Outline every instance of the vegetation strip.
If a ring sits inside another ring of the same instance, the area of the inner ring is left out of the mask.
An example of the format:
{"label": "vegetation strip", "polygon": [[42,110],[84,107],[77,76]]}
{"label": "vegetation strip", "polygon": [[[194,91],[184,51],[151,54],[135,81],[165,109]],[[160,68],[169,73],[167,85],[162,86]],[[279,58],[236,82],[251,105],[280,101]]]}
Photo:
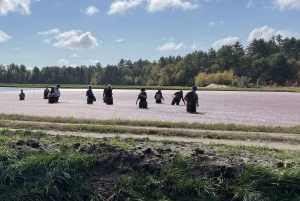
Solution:
{"label": "vegetation strip", "polygon": [[264,147],[225,146],[215,144],[205,145],[195,143],[153,142],[146,140],[134,139],[121,140],[118,136],[107,139],[99,139],[59,136],[48,136],[43,132],[21,131],[12,131],[5,129],[0,131],[0,185],[1,201],[44,200],[89,200],[100,201],[109,200],[113,201],[134,200],[163,200],[167,201],[176,200],[208,200],[212,201],[231,200],[241,201],[246,200],[271,200],[275,201],[290,200],[300,200],[300,184],[299,151],[292,151],[268,149]]}
{"label": "vegetation strip", "polygon": [[118,119],[112,120],[107,120],[89,119],[69,117],[60,117],[38,116],[30,116],[15,114],[8,114],[0,113],[0,120],[8,120],[27,121],[46,122],[61,123],[80,124],[103,125],[108,125],[143,126],[149,126],[156,127],[173,128],[196,129],[208,130],[231,131],[257,132],[276,133],[281,133],[300,134],[300,125],[296,126],[287,127],[277,126],[254,126],[250,125],[228,124],[220,124],[222,123],[214,124],[195,123],[177,122],[169,122],[151,121],[141,120],[143,121],[122,120]]}
{"label": "vegetation strip", "polygon": [[[220,88],[198,87],[199,92],[200,91],[243,91],[264,92],[293,92],[300,93],[300,88],[296,87],[276,87],[254,88],[238,88],[234,87]],[[28,88],[39,88],[44,89],[44,88],[46,84],[18,84],[0,83],[0,87],[7,87]],[[160,89],[165,90],[190,90],[191,88],[192,87],[178,86],[146,86],[146,89],[151,90],[156,90]],[[129,85],[113,85],[114,90],[115,89],[125,89],[140,90],[141,88],[145,88],[145,86]],[[65,84],[64,83],[63,88],[68,89],[87,89],[87,85],[81,85]],[[103,85],[95,85],[94,84],[93,89],[102,89],[106,87]]]}
{"label": "vegetation strip", "polygon": [[75,124],[55,124],[39,122],[26,122],[8,121],[2,120],[0,123],[0,127],[7,128],[21,129],[34,130],[40,130],[78,132],[104,133],[126,134],[145,135],[168,136],[194,138],[222,139],[229,140],[240,140],[263,141],[280,142],[291,143],[295,144],[300,143],[300,136],[287,135],[281,136],[279,133],[278,136],[274,134],[259,134],[237,133],[239,132],[232,133],[228,132],[228,133],[208,131],[198,131],[193,130],[193,132],[179,131],[181,130],[146,128],[136,128],[123,126],[107,125],[97,125]]}

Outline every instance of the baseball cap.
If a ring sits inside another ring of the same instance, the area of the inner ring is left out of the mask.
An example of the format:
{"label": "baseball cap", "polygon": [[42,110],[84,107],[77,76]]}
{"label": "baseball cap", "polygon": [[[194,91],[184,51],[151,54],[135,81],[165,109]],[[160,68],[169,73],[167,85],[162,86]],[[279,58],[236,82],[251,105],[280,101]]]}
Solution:
{"label": "baseball cap", "polygon": [[197,86],[193,86],[192,88],[193,90],[197,90]]}

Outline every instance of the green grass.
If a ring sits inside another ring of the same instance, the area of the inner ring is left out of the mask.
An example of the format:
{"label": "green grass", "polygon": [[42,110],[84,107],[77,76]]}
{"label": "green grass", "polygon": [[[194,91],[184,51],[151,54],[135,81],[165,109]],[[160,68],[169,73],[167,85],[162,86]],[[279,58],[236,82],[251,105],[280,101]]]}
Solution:
{"label": "green grass", "polygon": [[[45,200],[65,201],[70,200],[92,200],[97,201],[108,199],[101,196],[100,189],[106,189],[105,180],[92,180],[93,175],[102,175],[110,177],[105,171],[113,170],[124,165],[131,153],[130,148],[135,144],[132,138],[124,140],[118,135],[111,139],[99,140],[89,137],[85,138],[61,136],[50,136],[43,132],[33,132],[29,130],[12,131],[4,128],[0,133],[0,201]],[[215,178],[206,172],[205,167],[211,167],[210,161],[202,162],[195,157],[184,157],[179,154],[172,158],[166,157],[164,162],[158,162],[158,168],[152,171],[136,165],[133,160],[126,165],[134,167],[133,171],[127,173],[111,171],[114,179],[110,185],[110,190],[114,196],[114,201],[134,200],[187,201],[220,201],[224,200],[233,201],[255,201],[260,200],[283,201],[295,201],[300,199],[300,167],[296,164],[300,163],[300,151],[277,150],[264,147],[227,146],[215,144],[201,145],[205,152],[209,150],[219,154],[227,154],[234,153],[241,157],[246,152],[251,152],[253,156],[258,156],[295,162],[294,165],[278,168],[257,163],[238,167],[238,163],[229,166],[237,169],[234,177],[226,178],[222,176]],[[30,139],[39,142],[51,143],[57,142],[68,147],[64,150],[40,153],[32,150],[17,149],[10,146],[19,139],[25,140]],[[83,143],[103,147],[105,142],[109,147],[98,152],[88,153],[75,152],[70,149],[75,142]],[[160,146],[171,145],[171,141],[163,141]],[[128,150],[123,152],[119,149],[111,149],[113,146]],[[146,158],[145,163],[151,164],[155,162]],[[192,144],[185,144],[186,147]]]}
{"label": "green grass", "polygon": [[[238,88],[234,87],[222,88],[214,88],[198,87],[198,90],[203,91],[248,91],[277,92],[300,92],[300,88],[298,87],[276,87],[254,88]],[[160,89],[165,90],[190,90],[191,88],[192,87],[182,86],[158,86],[126,85],[113,85],[114,90],[115,89],[138,89],[145,88],[149,90],[156,90]],[[0,87],[9,87],[30,88],[43,88],[47,85],[45,84],[26,84],[4,83],[0,83]],[[61,84],[62,89],[63,88],[85,89],[89,86],[88,85],[66,84]],[[102,85],[94,85],[93,88],[96,89],[102,89],[106,86]],[[48,84],[48,86],[56,86],[56,84]]]}
{"label": "green grass", "polygon": [[[89,119],[69,117],[60,117],[38,116],[31,116],[16,114],[8,114],[0,113],[0,120],[28,121],[43,122],[63,123],[76,124],[106,125],[111,126],[109,125],[130,126],[137,126],[144,127],[142,126],[153,127],[173,128],[196,129],[210,130],[233,131],[258,132],[283,133],[300,134],[300,125],[296,126],[282,127],[284,126],[265,126],[261,125],[255,126],[250,125],[232,124],[225,124],[221,123],[213,124],[195,123],[177,122],[150,121],[143,120],[139,121],[114,119],[116,120],[107,120]],[[120,126],[118,130],[122,130]]]}
{"label": "green grass", "polygon": [[[104,133],[122,135],[126,136],[127,133],[138,135],[146,135],[169,136],[177,136],[194,138],[195,137],[200,138],[198,137],[213,139],[243,140],[251,139],[252,140],[263,140],[279,142],[284,141],[288,143],[300,143],[300,138],[289,138],[273,136],[264,135],[258,134],[236,133],[230,133],[206,132],[197,131],[189,132],[183,132],[180,130],[169,130],[161,129],[163,130],[152,128],[150,129],[141,127],[137,128],[122,126],[109,125],[81,124],[55,124],[35,122],[26,122],[10,121],[0,120],[0,127],[5,128],[21,129],[32,130],[55,131],[59,131],[63,134],[64,131],[71,132],[76,132],[79,134],[83,134],[86,132],[87,136],[91,133]],[[67,139],[64,143],[66,144],[75,143]],[[19,136],[15,136],[16,139]]]}
{"label": "green grass", "polygon": [[225,145],[213,143],[208,144],[210,145],[203,145],[208,149],[213,150],[218,153],[224,155],[229,154],[233,154],[238,155],[242,153],[248,153],[246,152],[256,155],[265,156],[270,159],[276,159],[282,161],[286,164],[296,163],[300,163],[300,151],[294,150],[283,150],[285,149],[279,150],[270,148],[266,146],[253,146],[233,145]]}
{"label": "green grass", "polygon": [[300,168],[298,167],[275,169],[267,166],[249,165],[242,172],[239,176],[237,185],[233,187],[235,195],[233,200],[239,200],[252,201],[261,200],[284,201],[293,201],[300,200]]}

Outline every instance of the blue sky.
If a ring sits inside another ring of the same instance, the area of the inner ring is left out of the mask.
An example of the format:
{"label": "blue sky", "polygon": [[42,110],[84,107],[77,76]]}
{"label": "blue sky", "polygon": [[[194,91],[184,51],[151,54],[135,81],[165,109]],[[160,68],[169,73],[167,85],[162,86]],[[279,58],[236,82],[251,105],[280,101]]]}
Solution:
{"label": "blue sky", "polygon": [[121,58],[134,61],[139,59],[158,60],[161,56],[178,55],[183,56],[195,50],[208,50],[211,46],[217,49],[224,44],[230,44],[238,40],[246,47],[253,38],[263,38],[268,39],[272,36],[279,33],[286,37],[300,37],[300,0],[117,0],[0,0],[0,64],[23,64],[28,67],[63,66],[89,65],[99,62],[104,66],[108,64],[117,64]]}

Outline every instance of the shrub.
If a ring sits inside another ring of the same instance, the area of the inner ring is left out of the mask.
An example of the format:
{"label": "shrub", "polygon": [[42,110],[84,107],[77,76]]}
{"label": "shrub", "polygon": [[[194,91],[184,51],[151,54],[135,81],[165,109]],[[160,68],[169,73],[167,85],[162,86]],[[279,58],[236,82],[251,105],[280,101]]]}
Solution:
{"label": "shrub", "polygon": [[228,71],[213,73],[209,74],[201,72],[195,78],[195,83],[196,85],[201,87],[206,86],[213,83],[215,84],[232,85],[230,84],[237,85],[237,78],[238,77],[234,76],[234,71],[232,70],[230,70]]}
{"label": "shrub", "polygon": [[249,87],[251,88],[255,86],[255,84],[253,83],[249,83],[248,86]]}

